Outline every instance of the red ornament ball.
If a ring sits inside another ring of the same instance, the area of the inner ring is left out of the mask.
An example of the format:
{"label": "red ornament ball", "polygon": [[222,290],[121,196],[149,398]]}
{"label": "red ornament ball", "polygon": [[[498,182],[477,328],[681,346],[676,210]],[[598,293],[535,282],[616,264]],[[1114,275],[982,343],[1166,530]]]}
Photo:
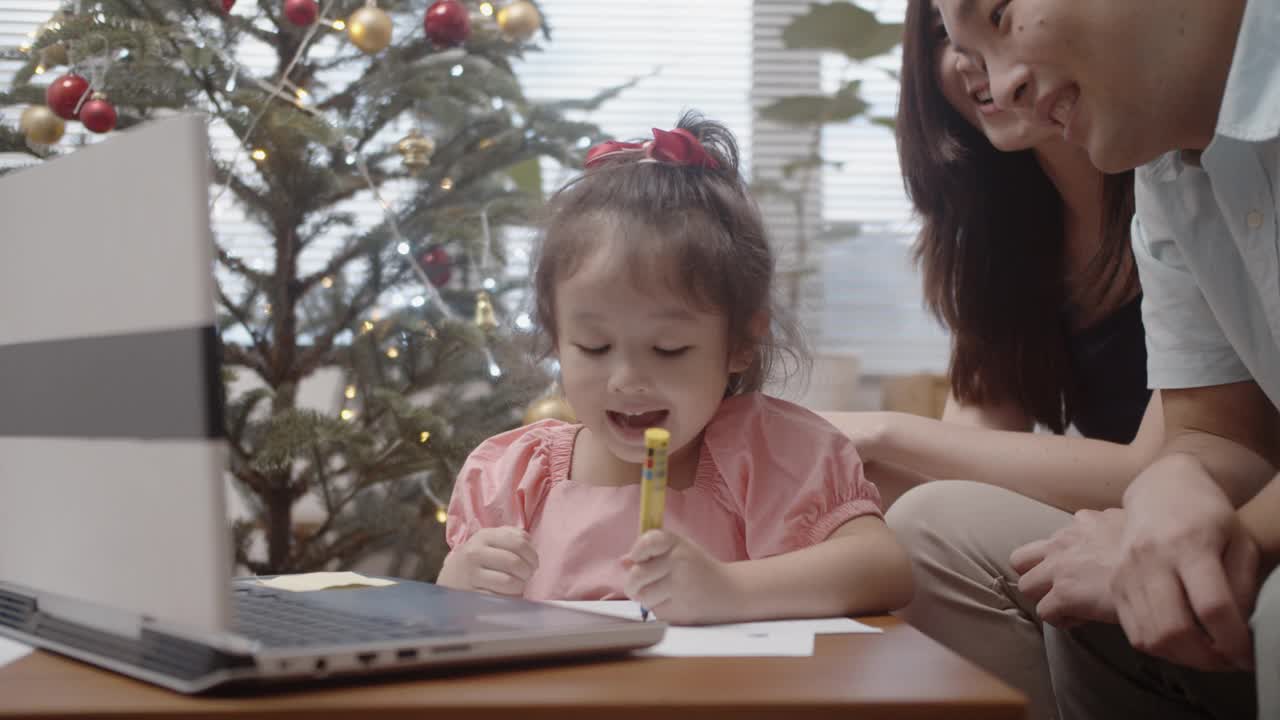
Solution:
{"label": "red ornament ball", "polygon": [[235,4],[236,0],[221,0],[221,5],[224,13],[229,13]]}
{"label": "red ornament ball", "polygon": [[79,118],[86,129],[98,134],[110,132],[115,127],[117,120],[117,114],[113,105],[103,96],[96,94],[92,98],[83,104]]}
{"label": "red ornament ball", "polygon": [[452,277],[453,260],[442,246],[430,246],[420,257],[420,262],[429,280],[434,287],[439,288],[447,284]]}
{"label": "red ornament ball", "polygon": [[49,108],[58,116],[69,121],[77,118],[76,108],[89,89],[89,82],[83,77],[74,73],[68,73],[57,78],[46,90],[46,101]]}
{"label": "red ornament ball", "polygon": [[463,43],[471,35],[471,24],[468,10],[464,5],[456,0],[438,0],[429,7],[425,16],[424,25],[427,36],[438,46],[453,46]]}
{"label": "red ornament ball", "polygon": [[301,27],[309,27],[318,19],[319,9],[315,0],[285,0],[283,11],[286,18],[292,23]]}

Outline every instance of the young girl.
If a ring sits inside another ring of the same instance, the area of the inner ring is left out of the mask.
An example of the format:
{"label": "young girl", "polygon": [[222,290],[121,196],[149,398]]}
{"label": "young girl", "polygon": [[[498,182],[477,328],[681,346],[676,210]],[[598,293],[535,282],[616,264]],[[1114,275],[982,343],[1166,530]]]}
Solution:
{"label": "young girl", "polygon": [[[723,126],[687,114],[671,133],[654,129],[654,140],[641,144],[608,142],[589,151],[585,174],[557,194],[534,273],[537,314],[560,362],[564,391],[581,424],[547,420],[491,438],[473,452],[457,480],[448,515],[447,538],[452,549],[439,575],[440,585],[541,599],[634,599],[668,622],[693,624],[787,617],[839,615],[901,607],[911,595],[910,563],[882,520],[877,489],[865,478],[854,444],[834,427],[805,409],[759,393],[781,351],[779,315],[772,306],[774,260],[759,213],[738,173],[737,145]],[[639,535],[639,485],[645,428],[664,427],[672,436],[664,528]]]}

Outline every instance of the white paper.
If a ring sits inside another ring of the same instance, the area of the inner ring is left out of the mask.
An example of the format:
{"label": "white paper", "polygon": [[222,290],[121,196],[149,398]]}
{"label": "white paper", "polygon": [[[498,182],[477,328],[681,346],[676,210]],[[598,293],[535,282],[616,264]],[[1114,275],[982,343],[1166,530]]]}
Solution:
{"label": "white paper", "polygon": [[846,634],[872,634],[884,632],[880,629],[848,618],[838,617],[828,618],[805,619],[753,622],[718,626],[716,627],[742,629],[747,630],[759,628],[766,628],[772,631],[800,631],[809,632],[815,635]]}
{"label": "white paper", "polygon": [[636,651],[638,655],[670,657],[753,657],[778,656],[805,657],[814,655],[814,635],[808,632],[790,631],[748,631],[728,629],[718,626],[694,627],[668,627],[662,640],[654,646]]}
{"label": "white paper", "polygon": [[26,645],[2,636],[0,636],[0,667],[16,661],[27,655],[33,651],[32,647]]}
{"label": "white paper", "polygon": [[393,581],[367,577],[354,572],[345,571],[341,572],[317,572],[277,576],[272,578],[257,580],[261,584],[272,588],[296,592],[306,592],[329,589],[357,587],[382,587],[397,584]]}
{"label": "white paper", "polygon": [[[809,656],[813,654],[815,634],[880,633],[879,629],[845,618],[821,618],[816,619],[769,621],[693,627],[669,626],[662,641],[656,645],[636,652],[640,655],[680,657],[771,656]],[[640,619],[640,606],[632,601],[555,601],[558,605],[617,617]]]}

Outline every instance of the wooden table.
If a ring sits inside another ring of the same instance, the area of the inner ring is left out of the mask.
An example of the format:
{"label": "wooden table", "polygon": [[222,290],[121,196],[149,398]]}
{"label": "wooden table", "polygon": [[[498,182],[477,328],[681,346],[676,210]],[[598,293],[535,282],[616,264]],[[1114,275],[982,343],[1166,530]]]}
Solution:
{"label": "wooden table", "polygon": [[818,636],[813,658],[623,658],[568,664],[545,664],[437,677],[383,680],[227,697],[188,697],[48,653],[38,651],[0,670],[0,718],[99,718],[152,720],[248,718],[327,720],[331,719],[448,718],[507,720],[665,720],[683,718],[817,718],[919,720],[1013,720],[1025,717],[1025,702],[1018,693],[892,617],[863,619],[886,630],[883,634]]}

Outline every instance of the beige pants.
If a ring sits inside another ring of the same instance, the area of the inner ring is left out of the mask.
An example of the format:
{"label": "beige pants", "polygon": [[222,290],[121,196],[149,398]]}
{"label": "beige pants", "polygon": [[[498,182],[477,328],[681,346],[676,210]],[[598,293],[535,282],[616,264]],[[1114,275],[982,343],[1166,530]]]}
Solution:
{"label": "beige pants", "polygon": [[886,519],[913,559],[916,590],[912,603],[899,613],[910,625],[1029,696],[1031,720],[1056,719],[1057,715],[1041,624],[1033,604],[1016,589],[1018,576],[1010,567],[1009,556],[1020,545],[1047,537],[1072,519],[1070,514],[1008,490],[980,483],[957,481],[935,481],[910,489],[892,504]]}

